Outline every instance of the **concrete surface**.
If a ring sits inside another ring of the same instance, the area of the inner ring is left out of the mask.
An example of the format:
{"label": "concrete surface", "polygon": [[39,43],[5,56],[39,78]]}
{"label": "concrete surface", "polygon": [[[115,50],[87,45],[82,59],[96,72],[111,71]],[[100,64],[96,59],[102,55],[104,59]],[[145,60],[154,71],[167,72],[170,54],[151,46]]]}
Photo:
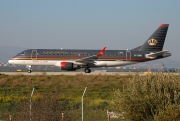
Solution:
{"label": "concrete surface", "polygon": [[[30,73],[26,72],[0,72],[1,74],[10,75],[74,75],[72,76],[79,75],[123,75],[121,76],[126,75],[135,75],[137,74],[141,76],[143,76],[147,75],[142,72],[93,72],[89,73],[79,72],[75,72],[71,71],[73,72],[34,72]],[[176,75],[179,73],[170,73]],[[151,74],[156,74],[156,72],[155,72]],[[167,73],[162,73],[165,74],[169,74]]]}

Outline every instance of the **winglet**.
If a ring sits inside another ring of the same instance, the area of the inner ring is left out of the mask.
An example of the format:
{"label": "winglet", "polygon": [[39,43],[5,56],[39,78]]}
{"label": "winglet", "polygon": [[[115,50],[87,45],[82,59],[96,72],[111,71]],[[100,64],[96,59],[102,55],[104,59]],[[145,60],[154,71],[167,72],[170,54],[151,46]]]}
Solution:
{"label": "winglet", "polygon": [[96,55],[98,56],[102,56],[104,53],[106,49],[106,47],[104,47],[100,52],[100,53]]}

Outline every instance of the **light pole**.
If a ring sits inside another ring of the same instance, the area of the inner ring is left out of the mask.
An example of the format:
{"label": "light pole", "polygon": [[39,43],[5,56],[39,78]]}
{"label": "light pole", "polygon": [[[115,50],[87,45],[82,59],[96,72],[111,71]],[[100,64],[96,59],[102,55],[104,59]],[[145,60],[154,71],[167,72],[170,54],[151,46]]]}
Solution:
{"label": "light pole", "polygon": [[32,98],[34,91],[34,86],[33,88],[30,99],[30,121],[32,120],[32,119],[31,106]]}
{"label": "light pole", "polygon": [[85,87],[82,97],[82,121],[83,121],[83,98],[86,91],[87,87]]}

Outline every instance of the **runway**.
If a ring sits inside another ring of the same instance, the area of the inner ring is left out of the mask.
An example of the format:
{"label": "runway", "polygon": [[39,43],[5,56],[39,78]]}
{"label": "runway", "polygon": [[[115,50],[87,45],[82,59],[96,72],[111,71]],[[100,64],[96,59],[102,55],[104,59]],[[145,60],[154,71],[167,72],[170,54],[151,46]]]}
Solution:
{"label": "runway", "polygon": [[139,74],[141,73],[133,72],[93,72],[89,73],[79,72],[34,72],[30,73],[26,72],[0,72],[1,74],[10,75],[69,75],[73,76],[78,75],[132,75]]}
{"label": "runway", "polygon": [[[69,75],[73,76],[80,75],[119,75],[123,76],[130,75],[138,75],[143,76],[148,75],[143,73],[144,72],[93,72],[89,73],[79,72],[34,72],[30,73],[26,72],[0,72],[0,74],[11,75]],[[165,74],[170,74],[177,75],[180,73],[162,73]],[[155,72],[151,74],[153,74],[154,75],[158,73]]]}

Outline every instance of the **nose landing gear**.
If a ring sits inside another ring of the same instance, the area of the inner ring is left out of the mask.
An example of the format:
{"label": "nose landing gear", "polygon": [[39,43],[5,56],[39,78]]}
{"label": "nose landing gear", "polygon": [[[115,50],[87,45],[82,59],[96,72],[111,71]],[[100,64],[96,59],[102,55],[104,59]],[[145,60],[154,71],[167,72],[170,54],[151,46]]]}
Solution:
{"label": "nose landing gear", "polygon": [[28,73],[31,73],[32,71],[31,65],[27,65],[26,67],[28,68]]}

